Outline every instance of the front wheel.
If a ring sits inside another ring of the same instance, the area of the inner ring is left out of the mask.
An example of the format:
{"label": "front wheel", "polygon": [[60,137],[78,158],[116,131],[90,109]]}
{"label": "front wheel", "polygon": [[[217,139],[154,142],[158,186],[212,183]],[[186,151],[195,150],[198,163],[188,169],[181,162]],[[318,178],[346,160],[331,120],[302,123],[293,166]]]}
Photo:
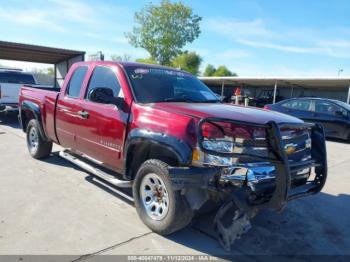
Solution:
{"label": "front wheel", "polygon": [[26,137],[28,150],[30,154],[33,158],[39,159],[44,158],[49,156],[52,150],[52,142],[45,141],[41,136],[40,133],[38,126],[38,122],[34,119],[33,119],[31,120],[30,120],[27,126],[26,133]]}
{"label": "front wheel", "polygon": [[139,169],[135,178],[133,185],[133,193],[136,209],[141,220],[153,231],[162,235],[166,235],[181,229],[189,224],[193,216],[193,213],[186,200],[181,194],[180,191],[173,191],[167,168],[167,164],[159,160],[152,159],[144,162]]}

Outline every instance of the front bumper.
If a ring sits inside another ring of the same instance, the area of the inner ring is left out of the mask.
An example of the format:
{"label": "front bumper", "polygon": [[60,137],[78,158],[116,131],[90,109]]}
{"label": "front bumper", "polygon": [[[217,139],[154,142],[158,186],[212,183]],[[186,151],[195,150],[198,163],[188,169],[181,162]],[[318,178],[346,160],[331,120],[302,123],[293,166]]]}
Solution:
{"label": "front bumper", "polygon": [[[250,158],[252,161],[247,163],[235,165],[228,168],[208,167],[189,167],[183,168],[179,167],[169,168],[169,172],[174,189],[180,190],[198,188],[214,190],[228,195],[247,212],[254,214],[259,210],[265,208],[270,208],[278,210],[283,209],[288,201],[320,192],[324,185],[327,177],[327,161],[325,139],[324,131],[321,125],[313,124],[278,124],[274,122],[270,122],[265,125],[253,125],[266,128],[268,151],[268,156],[264,157],[250,154],[245,156]],[[281,129],[287,128],[309,129],[311,138],[311,158],[307,160],[298,162],[290,162],[287,155],[281,134]],[[233,122],[237,124],[252,125],[251,123],[234,121],[227,119],[207,118],[200,121],[200,127],[204,122],[217,121],[224,121]],[[213,152],[202,147],[201,150],[211,154],[222,156],[240,156],[243,154],[231,153],[221,153]],[[258,197],[262,194],[266,197],[261,201],[251,201],[251,196]],[[202,139],[199,134],[199,140]]]}

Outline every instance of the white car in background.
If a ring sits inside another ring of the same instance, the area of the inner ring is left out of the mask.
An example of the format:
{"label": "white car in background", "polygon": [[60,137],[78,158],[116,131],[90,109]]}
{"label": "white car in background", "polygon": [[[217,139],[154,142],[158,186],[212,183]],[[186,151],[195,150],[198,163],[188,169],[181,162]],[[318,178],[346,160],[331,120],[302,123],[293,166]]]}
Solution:
{"label": "white car in background", "polygon": [[24,85],[37,85],[35,78],[31,73],[24,72],[20,69],[0,68],[0,113],[18,112],[18,104],[20,87]]}

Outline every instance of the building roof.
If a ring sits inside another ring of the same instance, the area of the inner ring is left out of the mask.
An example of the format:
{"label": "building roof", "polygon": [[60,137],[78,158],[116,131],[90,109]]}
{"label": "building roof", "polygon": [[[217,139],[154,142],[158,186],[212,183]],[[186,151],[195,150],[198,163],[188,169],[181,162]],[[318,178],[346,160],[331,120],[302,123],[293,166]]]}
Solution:
{"label": "building roof", "polygon": [[56,48],[41,46],[10,42],[0,41],[0,59],[33,62],[52,64],[56,64],[65,60],[82,55],[84,56],[86,52],[80,51],[72,50]]}
{"label": "building roof", "polygon": [[346,89],[350,86],[350,77],[200,77],[198,78],[208,85],[214,85],[221,86],[223,82],[226,85],[238,85],[236,86],[244,85],[248,86],[269,87],[273,87],[277,81],[278,87],[295,87],[317,89],[329,89],[329,88],[341,90]]}

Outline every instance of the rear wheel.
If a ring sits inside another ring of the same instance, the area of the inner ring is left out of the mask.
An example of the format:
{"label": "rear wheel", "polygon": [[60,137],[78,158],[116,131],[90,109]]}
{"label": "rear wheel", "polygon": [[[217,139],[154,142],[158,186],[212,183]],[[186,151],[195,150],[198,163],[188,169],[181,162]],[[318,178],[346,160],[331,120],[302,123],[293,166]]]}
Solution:
{"label": "rear wheel", "polygon": [[167,168],[167,164],[159,160],[152,159],[144,162],[139,169],[135,178],[133,185],[133,193],[136,209],[141,220],[153,231],[162,235],[166,235],[181,229],[189,224],[193,216],[193,213],[186,200],[181,194],[180,191],[173,191]]}
{"label": "rear wheel", "polygon": [[30,120],[27,126],[26,133],[27,146],[30,154],[33,158],[39,159],[44,158],[49,156],[52,150],[52,142],[45,141],[41,136],[40,133],[38,126],[38,122],[35,119],[31,119],[33,120]]}

